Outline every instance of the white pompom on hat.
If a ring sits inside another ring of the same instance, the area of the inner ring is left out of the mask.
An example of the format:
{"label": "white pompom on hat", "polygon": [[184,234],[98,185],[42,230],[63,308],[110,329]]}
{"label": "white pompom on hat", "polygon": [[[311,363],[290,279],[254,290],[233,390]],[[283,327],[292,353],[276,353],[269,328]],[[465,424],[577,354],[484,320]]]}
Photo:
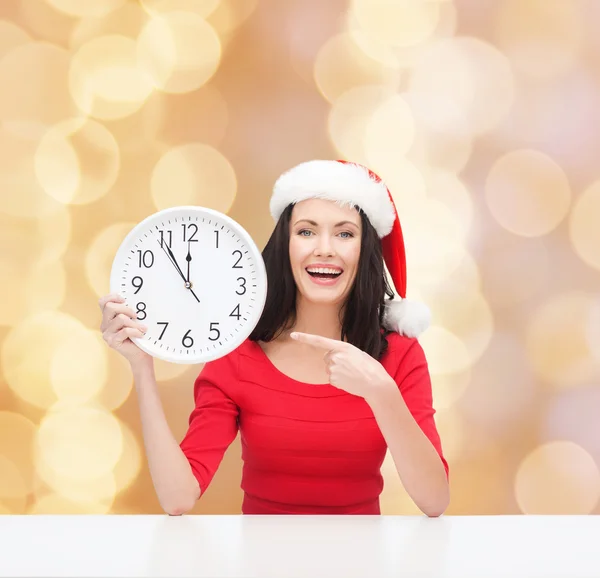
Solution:
{"label": "white pompom on hat", "polygon": [[281,175],[275,184],[270,203],[271,216],[277,221],[288,205],[314,198],[319,198],[362,209],[382,241],[382,248],[384,260],[399,298],[386,301],[383,322],[385,328],[410,337],[416,337],[428,328],[432,317],[426,304],[406,300],[406,260],[403,233],[392,196],[380,177],[367,168],[359,164],[340,160],[312,160],[300,164]]}

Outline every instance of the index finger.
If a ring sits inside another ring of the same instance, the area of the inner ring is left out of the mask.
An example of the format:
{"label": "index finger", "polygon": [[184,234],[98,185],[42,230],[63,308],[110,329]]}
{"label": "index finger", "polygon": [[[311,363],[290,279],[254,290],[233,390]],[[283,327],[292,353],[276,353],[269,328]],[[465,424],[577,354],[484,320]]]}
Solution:
{"label": "index finger", "polygon": [[125,301],[119,294],[114,293],[112,294],[106,295],[100,298],[98,303],[101,310],[103,311],[106,304],[111,301],[122,303]]}
{"label": "index finger", "polygon": [[337,340],[320,336],[305,333],[293,332],[290,336],[297,341],[325,349],[330,350],[339,349],[344,346],[344,342]]}

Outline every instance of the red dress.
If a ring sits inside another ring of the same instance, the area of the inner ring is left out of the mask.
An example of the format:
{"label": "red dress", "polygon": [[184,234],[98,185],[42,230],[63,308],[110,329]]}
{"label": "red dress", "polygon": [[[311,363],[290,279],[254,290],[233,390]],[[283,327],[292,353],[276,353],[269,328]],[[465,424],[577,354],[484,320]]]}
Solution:
{"label": "red dress", "polygon": [[[244,492],[243,514],[380,514],[379,497],[383,487],[383,479],[380,471],[387,447],[370,408],[363,398],[349,394],[329,384],[314,385],[297,381],[285,375],[274,366],[258,343],[247,340],[233,352],[204,366],[194,385],[195,407],[190,416],[189,428],[180,445],[189,461],[202,493],[206,491],[228,447],[240,431],[243,465],[241,487]],[[389,347],[380,362],[396,382],[414,418],[436,449],[448,473],[448,465],[444,457],[434,419],[431,384],[425,356],[419,341],[393,333],[388,336]]]}

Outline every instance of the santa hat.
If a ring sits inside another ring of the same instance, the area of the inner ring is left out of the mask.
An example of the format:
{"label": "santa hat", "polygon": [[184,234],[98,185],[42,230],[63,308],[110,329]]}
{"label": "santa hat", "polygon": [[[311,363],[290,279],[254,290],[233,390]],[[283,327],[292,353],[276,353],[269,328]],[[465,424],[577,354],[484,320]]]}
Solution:
{"label": "santa hat", "polygon": [[384,260],[399,297],[386,301],[383,322],[385,328],[410,337],[416,337],[429,326],[431,316],[428,307],[421,303],[406,300],[406,266],[405,249],[402,230],[393,199],[385,184],[375,173],[361,165],[345,161],[323,160],[315,160],[302,163],[286,172],[276,181],[270,203],[271,216],[277,221],[288,205],[312,198],[318,198],[335,201],[343,205],[361,207],[381,239]]}

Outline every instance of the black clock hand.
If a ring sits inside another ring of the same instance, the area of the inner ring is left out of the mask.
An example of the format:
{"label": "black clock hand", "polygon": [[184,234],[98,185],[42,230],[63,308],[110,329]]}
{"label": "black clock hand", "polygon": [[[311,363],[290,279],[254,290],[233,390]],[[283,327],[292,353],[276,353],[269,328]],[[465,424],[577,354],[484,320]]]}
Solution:
{"label": "black clock hand", "polygon": [[186,257],[187,265],[187,282],[190,283],[190,263],[192,259],[191,253],[190,250],[190,241],[188,241],[188,253]]}
{"label": "black clock hand", "polygon": [[186,288],[189,289],[192,294],[199,303],[201,303],[199,299],[191,287],[190,287],[188,282],[182,272],[176,260],[174,255],[171,250],[167,245],[165,250],[164,242],[163,243],[157,239],[158,243],[165,252],[183,280],[186,285]]}

